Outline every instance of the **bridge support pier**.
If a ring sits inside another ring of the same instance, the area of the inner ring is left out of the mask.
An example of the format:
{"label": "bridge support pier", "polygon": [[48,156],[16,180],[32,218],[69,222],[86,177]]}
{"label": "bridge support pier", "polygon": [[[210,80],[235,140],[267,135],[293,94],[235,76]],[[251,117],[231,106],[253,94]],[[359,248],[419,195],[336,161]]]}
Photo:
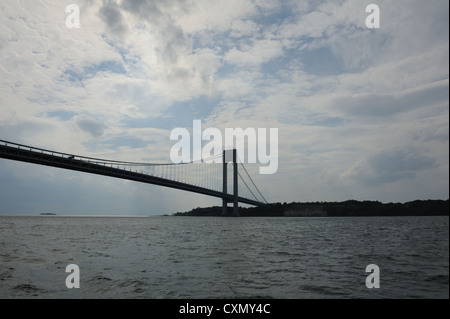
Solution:
{"label": "bridge support pier", "polygon": [[238,170],[237,163],[237,154],[236,149],[233,149],[233,216],[237,216],[239,215],[238,198],[238,173],[237,168]]}
{"label": "bridge support pier", "polygon": [[[223,194],[226,195],[227,193],[227,167],[226,156],[226,152],[224,149],[223,154]],[[229,213],[228,212],[227,200],[224,196],[222,199],[222,215],[225,216]]]}
{"label": "bridge support pier", "polygon": [[[238,170],[237,159],[237,149],[232,149],[233,175],[233,216],[239,216],[238,195],[238,173],[237,168]],[[225,195],[228,193],[227,186],[227,165],[230,160],[229,156],[227,156],[227,152],[225,149],[223,152],[223,194]],[[227,217],[228,213],[228,200],[224,197],[222,200],[222,215]]]}

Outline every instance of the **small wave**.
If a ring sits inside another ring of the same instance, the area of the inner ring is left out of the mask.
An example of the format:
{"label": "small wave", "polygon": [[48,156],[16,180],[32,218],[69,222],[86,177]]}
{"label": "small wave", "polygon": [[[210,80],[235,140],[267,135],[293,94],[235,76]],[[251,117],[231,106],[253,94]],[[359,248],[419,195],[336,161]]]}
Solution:
{"label": "small wave", "polygon": [[165,296],[163,297],[168,298],[177,298],[180,296],[177,293],[171,290],[168,290],[165,294]]}
{"label": "small wave", "polygon": [[260,295],[254,294],[256,295],[250,294],[241,293],[237,291],[236,290],[236,289],[230,286],[228,286],[228,287],[233,294],[234,295],[230,297],[225,295],[221,298],[228,299],[273,299],[275,298],[269,295]]}
{"label": "small wave", "polygon": [[139,280],[133,279],[127,279],[120,281],[117,285],[120,287],[130,287],[128,286],[137,287],[144,286],[145,284],[144,282]]}
{"label": "small wave", "polygon": [[82,252],[89,255],[87,256],[90,257],[110,257],[110,255],[100,252],[93,251],[89,251],[83,250]]}
{"label": "small wave", "polygon": [[301,256],[302,254],[294,252],[282,251],[278,251],[274,254],[281,256]]}
{"label": "small wave", "polygon": [[8,269],[9,270],[2,273],[0,273],[0,281],[3,281],[8,280],[14,277],[12,275],[12,270],[14,270],[13,266]]}
{"label": "small wave", "polygon": [[18,256],[6,253],[7,254],[0,254],[0,259],[2,262],[3,263],[16,262],[14,261],[20,260],[20,257]]}
{"label": "small wave", "polygon": [[[301,289],[310,293],[317,294],[323,297],[330,297],[343,296],[348,295],[343,291],[341,291],[335,287],[326,286],[308,285],[304,285],[300,287],[303,288]],[[315,296],[310,296],[313,297]]]}
{"label": "small wave", "polygon": [[48,263],[44,259],[36,257],[23,257],[25,258],[21,258],[21,260],[27,263],[36,264],[43,264]]}
{"label": "small wave", "polygon": [[112,281],[112,279],[110,278],[99,275],[95,277],[90,280],[91,281]]}
{"label": "small wave", "polygon": [[433,282],[445,284],[449,285],[449,276],[447,275],[435,275],[428,277],[424,280],[428,282]]}
{"label": "small wave", "polygon": [[45,290],[37,287],[37,286],[30,284],[26,283],[28,284],[19,284],[12,289],[20,294],[24,293],[27,294],[32,294],[32,296],[39,296],[39,294],[42,294],[46,292]]}

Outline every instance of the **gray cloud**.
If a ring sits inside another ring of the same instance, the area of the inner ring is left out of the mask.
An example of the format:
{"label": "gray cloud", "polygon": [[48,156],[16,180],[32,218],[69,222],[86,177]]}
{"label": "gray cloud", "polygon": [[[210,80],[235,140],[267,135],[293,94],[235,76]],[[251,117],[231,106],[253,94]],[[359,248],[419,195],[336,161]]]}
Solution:
{"label": "gray cloud", "polygon": [[83,131],[89,134],[93,137],[101,137],[103,134],[106,128],[106,126],[102,123],[90,118],[82,116],[78,117],[75,117],[75,122],[78,127]]}
{"label": "gray cloud", "polygon": [[413,141],[419,141],[428,143],[430,142],[447,143],[447,147],[448,146],[449,138],[449,128],[448,123],[443,123],[445,124],[435,124],[434,126],[430,126],[417,132],[413,135]]}
{"label": "gray cloud", "polygon": [[135,0],[123,0],[121,7],[127,11],[144,20],[154,21],[156,23],[160,23],[163,18],[163,11],[159,8],[165,4],[164,3],[168,4],[174,1],[161,1],[155,0],[157,1]]}
{"label": "gray cloud", "polygon": [[331,103],[335,109],[341,110],[350,115],[368,117],[389,117],[396,114],[411,111],[423,107],[431,106],[437,103],[448,101],[449,97],[449,92],[448,81],[442,81],[432,85],[412,90],[399,94],[364,94],[357,96],[349,96],[337,98]]}
{"label": "gray cloud", "polygon": [[350,170],[349,175],[355,180],[368,185],[377,185],[416,177],[420,171],[437,167],[437,163],[436,160],[430,157],[423,152],[412,146],[406,146],[404,147],[394,148],[381,151],[370,156]]}
{"label": "gray cloud", "polygon": [[166,1],[124,0],[119,6],[114,0],[105,1],[99,12],[100,16],[110,29],[110,33],[117,35],[122,35],[129,28],[125,24],[122,17],[122,11],[130,14],[134,17],[133,24],[140,21],[147,23],[156,34],[164,40],[160,43],[164,43],[160,50],[161,56],[172,63],[177,61],[179,50],[183,48],[187,45],[187,38],[172,16],[173,10],[187,11],[187,7],[183,2],[175,1]]}
{"label": "gray cloud", "polygon": [[120,8],[116,2],[109,0],[110,1],[104,2],[103,7],[100,9],[99,14],[101,18],[106,24],[108,28],[112,34],[119,34],[119,35],[123,34],[127,31],[127,27],[124,23],[120,9]]}
{"label": "gray cloud", "polygon": [[[181,1],[170,1],[154,0],[150,1],[140,0],[125,0],[119,3],[113,0],[105,1],[99,12],[101,18],[106,24],[108,28],[107,33],[116,39],[120,38],[124,40],[128,34],[125,30],[132,30],[137,27],[139,28],[145,25],[145,28],[150,31],[153,41],[154,46],[152,49],[159,65],[164,67],[160,69],[161,79],[173,83],[188,83],[189,78],[196,72],[205,72],[204,70],[200,71],[186,64],[185,57],[192,55],[192,40],[183,30],[178,23],[175,16],[180,12],[188,12],[189,8],[185,2]],[[124,17],[128,15],[131,17],[126,24]],[[199,76],[210,77],[210,70],[206,75],[202,74]]]}

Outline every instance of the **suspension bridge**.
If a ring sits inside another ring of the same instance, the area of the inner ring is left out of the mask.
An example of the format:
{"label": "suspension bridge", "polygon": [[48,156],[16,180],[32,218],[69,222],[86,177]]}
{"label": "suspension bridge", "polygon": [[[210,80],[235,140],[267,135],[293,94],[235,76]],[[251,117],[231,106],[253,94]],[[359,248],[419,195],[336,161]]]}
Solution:
{"label": "suspension bridge", "polygon": [[[39,148],[2,140],[0,140],[0,158],[48,166],[100,175],[146,183],[220,198],[222,199],[222,215],[228,215],[228,203],[233,203],[233,215],[239,215],[238,207],[239,203],[257,206],[261,206],[267,203],[248,171],[243,162],[238,159],[236,150],[225,150],[222,154],[210,157],[199,162],[179,163],[154,163],[119,161],[70,154]],[[228,165],[231,161],[233,168],[233,174],[229,177],[228,170]],[[229,184],[232,184],[232,193],[229,192]],[[242,192],[246,193],[246,197],[240,196]],[[238,171],[241,166],[243,174]]]}

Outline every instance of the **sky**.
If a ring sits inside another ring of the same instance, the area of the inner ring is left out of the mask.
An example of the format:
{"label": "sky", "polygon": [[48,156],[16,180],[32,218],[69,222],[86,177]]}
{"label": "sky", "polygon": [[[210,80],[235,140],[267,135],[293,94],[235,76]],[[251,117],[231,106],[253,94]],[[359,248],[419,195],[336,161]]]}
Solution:
{"label": "sky", "polygon": [[[175,142],[169,138],[175,127],[192,130],[194,120],[201,120],[202,128],[278,128],[278,170],[273,174],[258,174],[257,166],[250,169],[255,182],[268,202],[300,202],[360,200],[375,200],[383,202],[404,202],[420,199],[449,199],[449,2],[444,0],[341,0],[326,1],[228,0],[224,1],[130,0],[78,1],[80,28],[70,28],[66,21],[74,11],[65,12],[71,1],[0,1],[0,139],[62,152],[117,160],[170,162],[170,151]],[[93,215],[112,214],[147,216],[173,213],[199,207],[221,205],[221,199],[140,183],[0,159],[0,214],[52,213]],[[373,2],[380,8],[380,28],[368,28],[366,7]]]}

